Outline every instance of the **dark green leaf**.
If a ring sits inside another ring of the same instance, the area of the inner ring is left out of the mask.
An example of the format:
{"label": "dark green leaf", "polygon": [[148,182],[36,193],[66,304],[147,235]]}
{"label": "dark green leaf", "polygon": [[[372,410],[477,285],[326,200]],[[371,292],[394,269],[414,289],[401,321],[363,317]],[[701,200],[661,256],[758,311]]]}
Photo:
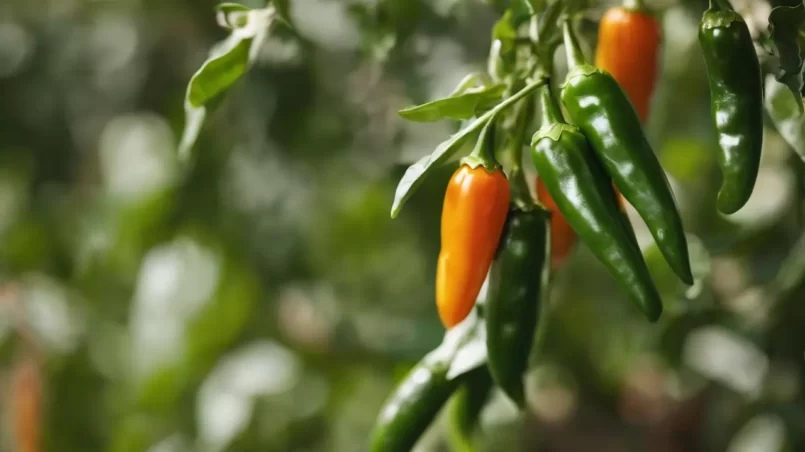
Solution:
{"label": "dark green leaf", "polygon": [[409,107],[399,111],[400,116],[411,121],[424,122],[432,122],[447,118],[456,119],[468,119],[476,115],[480,108],[486,107],[499,101],[506,87],[503,83],[489,87],[473,88],[459,95],[433,101],[417,106]]}
{"label": "dark green leaf", "polygon": [[391,213],[392,218],[396,217],[404,204],[413,194],[432,169],[442,164],[451,158],[453,154],[457,151],[467,138],[473,135],[495,116],[526,96],[545,83],[544,79],[532,82],[514,95],[508,98],[484,114],[452,136],[446,141],[440,144],[432,154],[424,157],[408,168],[397,187]]}
{"label": "dark green leaf", "polygon": [[774,76],[770,75],[766,77],[765,90],[765,103],[766,109],[775,126],[782,137],[797,153],[805,161],[805,116],[800,113],[802,109],[802,96],[795,96],[781,84],[775,80]]}
{"label": "dark green leaf", "polygon": [[800,52],[800,48],[797,41],[799,28],[805,21],[805,4],[799,2],[798,6],[779,6],[774,8],[769,15],[769,27],[770,37],[774,43],[775,53],[779,58],[779,65],[777,69],[777,80],[787,85],[798,101],[799,112],[803,112],[801,91],[803,86],[803,62]]}

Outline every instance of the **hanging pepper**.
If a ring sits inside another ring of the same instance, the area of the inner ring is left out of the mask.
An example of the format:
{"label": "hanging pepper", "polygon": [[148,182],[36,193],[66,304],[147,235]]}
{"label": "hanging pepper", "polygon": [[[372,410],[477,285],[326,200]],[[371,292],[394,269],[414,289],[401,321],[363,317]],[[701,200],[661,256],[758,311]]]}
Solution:
{"label": "hanging pepper", "polygon": [[599,28],[595,62],[596,66],[610,73],[621,86],[634,107],[641,121],[645,123],[648,117],[651,97],[655,87],[658,69],[658,60],[661,42],[661,27],[657,20],[643,8],[641,0],[625,0],[623,6],[610,8],[602,17]]}
{"label": "hanging pepper", "polygon": [[510,197],[508,180],[494,158],[494,134],[490,133],[494,128],[491,121],[483,130],[473,153],[463,160],[462,164],[452,177],[447,188],[442,212],[441,235],[441,249],[437,264],[436,301],[441,320],[448,330],[459,323],[471,312],[493,259],[506,219]]}
{"label": "hanging pepper", "polygon": [[479,422],[480,413],[486,404],[493,388],[493,380],[486,366],[481,366],[463,376],[461,385],[452,397],[448,406],[449,418],[449,440],[452,452],[474,452],[473,441],[473,434]]}
{"label": "hanging pepper", "polygon": [[525,405],[523,375],[526,371],[535,332],[542,287],[546,286],[550,268],[547,264],[550,240],[549,213],[539,208],[524,211],[518,208],[511,211],[500,247],[490,272],[487,298],[484,312],[486,323],[486,336],[489,369],[497,385],[521,408]]}
{"label": "hanging pepper", "polygon": [[758,174],[763,134],[763,101],[761,72],[748,27],[742,17],[725,1],[715,2],[711,1],[709,9],[704,13],[699,30],[699,40],[703,53],[711,91],[711,113],[717,132],[720,151],[718,158],[723,177],[722,185],[718,195],[717,208],[727,214],[735,212],[745,205],[753,190]]}
{"label": "hanging pepper", "polygon": [[460,383],[460,378],[448,380],[447,375],[453,357],[443,353],[433,352],[428,355],[410,371],[387,401],[382,408],[371,436],[369,452],[409,452],[432,422]]}
{"label": "hanging pepper", "polygon": [[538,177],[536,186],[537,198],[548,210],[552,212],[550,223],[551,247],[550,251],[551,257],[551,266],[554,270],[560,267],[572,250],[576,240],[576,235],[559,209],[544,184],[544,182]]}
{"label": "hanging pepper", "polygon": [[542,180],[560,210],[571,226],[599,260],[607,267],[631,299],[650,321],[656,321],[662,313],[661,299],[652,280],[634,235],[619,205],[608,176],[578,128],[564,122],[549,87],[541,87],[540,95],[543,123],[532,139],[532,158]]}
{"label": "hanging pepper", "polygon": [[640,121],[634,108],[615,79],[607,72],[587,64],[573,32],[569,20],[564,22],[564,36],[570,70],[562,90],[562,99],[570,118],[584,134],[609,176],[626,199],[637,211],[646,223],[658,246],[670,266],[683,281],[689,284],[693,282],[686,239],[680,215],[666,176],[643,131]]}

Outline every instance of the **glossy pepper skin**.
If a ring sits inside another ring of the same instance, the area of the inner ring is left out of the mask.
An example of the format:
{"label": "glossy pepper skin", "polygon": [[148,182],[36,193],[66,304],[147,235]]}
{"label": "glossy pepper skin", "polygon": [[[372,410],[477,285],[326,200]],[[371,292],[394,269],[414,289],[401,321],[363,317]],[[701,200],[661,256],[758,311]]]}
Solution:
{"label": "glossy pepper skin", "polygon": [[596,51],[595,65],[611,74],[620,85],[633,105],[641,121],[645,123],[648,118],[650,103],[657,79],[659,57],[662,38],[660,24],[653,16],[633,5],[629,7],[624,6],[611,8],[602,17],[599,27]]}
{"label": "glossy pepper skin", "polygon": [[479,420],[480,414],[489,399],[494,383],[487,367],[482,366],[463,376],[462,383],[451,399],[448,406],[449,416],[449,440],[452,452],[474,452],[473,441],[473,434]]}
{"label": "glossy pepper skin", "polygon": [[632,230],[616,200],[616,196],[607,176],[584,136],[577,127],[565,123],[549,89],[545,86],[540,93],[543,115],[543,125],[533,138],[531,153],[533,161],[546,187],[570,225],[598,259],[604,264],[633,302],[650,321],[655,321],[660,317],[662,310],[661,300],[644,260]]}
{"label": "glossy pepper skin", "polygon": [[461,379],[448,380],[447,375],[451,362],[450,357],[433,352],[428,355],[410,371],[386,402],[380,413],[371,436],[369,452],[409,452],[429,426],[450,397],[459,385]]}
{"label": "glossy pepper skin", "polygon": [[711,114],[717,131],[720,151],[718,158],[723,177],[722,185],[718,195],[717,206],[720,211],[729,214],[735,212],[745,205],[751,195],[757,178],[761,153],[763,130],[763,102],[761,73],[758,60],[747,25],[738,13],[711,7],[704,14],[699,31],[699,39],[705,62],[711,91]]}
{"label": "glossy pepper skin", "polygon": [[467,164],[462,164],[452,177],[446,191],[441,220],[441,249],[437,264],[436,301],[442,323],[449,329],[462,321],[471,311],[489,270],[505,223],[510,198],[508,181],[500,168],[489,171],[482,164],[474,168]]}
{"label": "glossy pepper skin", "polygon": [[516,208],[511,211],[497,255],[491,269],[484,315],[486,322],[486,338],[489,370],[494,380],[507,396],[521,408],[525,407],[525,395],[523,379],[534,340],[542,288],[546,286],[549,273],[548,259],[550,238],[549,212],[535,208],[526,212]]}
{"label": "glossy pepper skin", "polygon": [[693,282],[686,239],[681,218],[667,178],[643,131],[641,123],[634,108],[615,79],[608,73],[586,63],[569,23],[564,23],[565,43],[571,68],[561,92],[562,100],[570,118],[581,130],[608,174],[624,197],[637,211],[646,223],[664,257],[677,275],[689,285]]}

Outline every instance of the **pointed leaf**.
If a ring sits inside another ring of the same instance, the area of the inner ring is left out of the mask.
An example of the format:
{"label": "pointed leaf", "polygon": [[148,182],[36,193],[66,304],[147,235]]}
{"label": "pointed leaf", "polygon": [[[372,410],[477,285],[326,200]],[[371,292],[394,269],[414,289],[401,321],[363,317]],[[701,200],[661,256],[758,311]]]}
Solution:
{"label": "pointed leaf", "polygon": [[506,87],[503,83],[487,87],[472,88],[459,95],[433,101],[420,105],[406,108],[399,111],[400,116],[410,121],[423,122],[432,122],[448,118],[455,119],[468,119],[476,115],[480,109],[499,101]]}
{"label": "pointed leaf", "polygon": [[530,94],[536,89],[544,84],[546,80],[537,80],[530,83],[521,90],[482,115],[438,146],[431,155],[424,157],[408,168],[397,187],[391,213],[392,218],[396,217],[404,204],[421,184],[431,169],[449,160],[455,152],[459,149],[466,139],[481,129],[484,125],[498,114]]}
{"label": "pointed leaf", "polygon": [[769,16],[769,32],[775,48],[775,53],[779,58],[779,65],[777,69],[777,80],[787,85],[797,100],[800,113],[804,111],[802,107],[802,96],[801,92],[803,85],[803,60],[800,54],[800,49],[797,39],[800,26],[805,22],[805,5],[801,1],[795,6],[780,6],[773,8]]}
{"label": "pointed leaf", "polygon": [[781,84],[775,80],[774,76],[770,75],[766,77],[765,90],[765,101],[766,109],[776,128],[784,140],[805,160],[805,115],[800,114],[802,107],[802,98],[795,96]]}
{"label": "pointed leaf", "polygon": [[208,59],[190,80],[187,93],[187,100],[192,107],[200,107],[229,87],[244,74],[249,63],[248,59],[251,40],[245,39],[231,35],[218,50],[221,53]]}

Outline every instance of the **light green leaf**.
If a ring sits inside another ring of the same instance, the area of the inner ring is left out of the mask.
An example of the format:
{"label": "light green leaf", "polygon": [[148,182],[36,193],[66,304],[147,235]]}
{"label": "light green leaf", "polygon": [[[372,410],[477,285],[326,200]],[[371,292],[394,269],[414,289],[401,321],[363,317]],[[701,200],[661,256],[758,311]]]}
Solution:
{"label": "light green leaf", "polygon": [[800,0],[796,6],[780,6],[773,8],[769,16],[769,27],[770,37],[774,43],[775,53],[779,58],[779,65],[776,71],[778,81],[787,85],[798,102],[799,113],[803,112],[801,91],[803,87],[803,60],[800,54],[800,48],[797,40],[799,29],[805,21],[805,5]]}
{"label": "light green leaf", "polygon": [[408,120],[420,122],[433,122],[447,118],[456,119],[468,119],[476,115],[480,109],[493,105],[499,101],[506,87],[503,83],[487,87],[472,88],[459,95],[433,101],[417,106],[409,107],[399,111],[400,116]]}
{"label": "light green leaf", "polygon": [[217,6],[220,21],[224,26],[232,29],[230,36],[212,48],[207,59],[189,81],[185,98],[185,126],[179,146],[179,155],[181,159],[187,159],[197,139],[212,102],[239,80],[252,64],[272,25],[276,16],[274,8],[251,10],[238,4],[226,3]]}
{"label": "light green leaf", "polygon": [[766,109],[776,128],[784,140],[805,160],[805,115],[800,114],[802,107],[802,97],[796,97],[780,83],[775,80],[774,76],[770,75],[766,77],[765,88],[765,103]]}
{"label": "light green leaf", "polygon": [[404,204],[409,199],[424,180],[431,170],[449,160],[467,139],[481,129],[484,125],[498,114],[530,94],[545,83],[545,80],[537,80],[530,83],[521,90],[482,115],[438,146],[431,155],[425,156],[408,168],[397,187],[391,213],[392,218],[396,217]]}

